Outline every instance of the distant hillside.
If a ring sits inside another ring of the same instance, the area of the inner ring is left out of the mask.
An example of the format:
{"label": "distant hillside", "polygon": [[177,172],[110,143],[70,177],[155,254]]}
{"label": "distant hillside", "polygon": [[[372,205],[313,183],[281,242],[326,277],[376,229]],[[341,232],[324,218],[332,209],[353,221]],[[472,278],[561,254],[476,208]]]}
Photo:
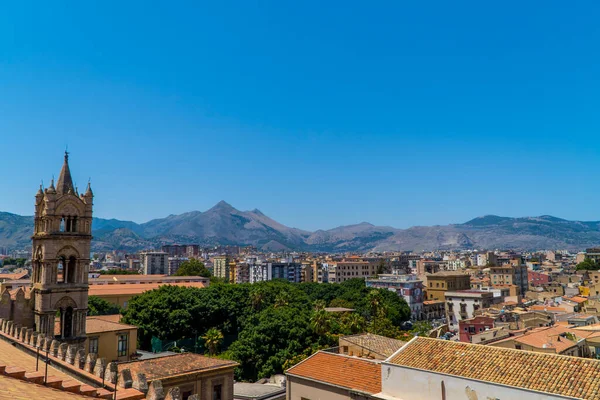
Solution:
{"label": "distant hillside", "polygon": [[[325,230],[310,232],[288,227],[273,220],[256,209],[251,211],[240,211],[222,200],[212,208],[204,212],[195,211],[154,220],[141,224],[113,219],[94,218],[93,225],[94,238],[92,247],[94,251],[118,250],[131,251],[157,247],[163,244],[182,243],[246,245],[254,245],[266,251],[300,250],[329,252],[410,250],[415,251],[442,249],[517,249],[521,250],[554,249],[580,250],[589,247],[600,245],[600,222],[570,221],[550,216],[513,218],[490,215],[476,218],[465,223],[441,226],[420,226],[402,229],[385,226],[375,226],[366,222]],[[0,212],[0,247],[20,249],[29,247],[33,226],[33,217]]]}

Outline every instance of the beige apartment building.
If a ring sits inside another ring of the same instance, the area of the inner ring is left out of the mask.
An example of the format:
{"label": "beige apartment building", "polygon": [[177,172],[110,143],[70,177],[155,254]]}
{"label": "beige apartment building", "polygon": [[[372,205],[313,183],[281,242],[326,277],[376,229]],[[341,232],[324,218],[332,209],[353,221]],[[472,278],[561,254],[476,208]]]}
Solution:
{"label": "beige apartment building", "polygon": [[213,258],[213,275],[225,279],[230,279],[230,265],[228,257],[224,256],[218,256]]}
{"label": "beige apartment building", "polygon": [[441,271],[434,274],[430,274],[426,275],[426,296],[427,300],[436,300],[441,301],[445,300],[445,293],[448,291],[452,291],[467,290],[471,288],[469,275],[461,272],[453,271]]}
{"label": "beige apartment building", "polygon": [[340,283],[350,279],[359,278],[365,279],[369,277],[372,277],[377,275],[378,262],[370,262],[356,259],[358,260],[344,260],[329,264],[329,283]]}
{"label": "beige apartment building", "polygon": [[527,268],[525,265],[504,265],[502,266],[496,266],[490,267],[490,278],[492,286],[499,285],[516,285],[519,290],[519,295],[525,294],[528,290],[528,285],[529,287]]}

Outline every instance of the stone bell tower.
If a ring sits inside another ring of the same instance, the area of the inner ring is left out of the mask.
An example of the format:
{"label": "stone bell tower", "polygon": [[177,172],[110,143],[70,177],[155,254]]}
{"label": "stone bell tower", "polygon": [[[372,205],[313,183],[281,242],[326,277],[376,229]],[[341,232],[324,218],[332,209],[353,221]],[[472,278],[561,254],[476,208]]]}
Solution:
{"label": "stone bell tower", "polygon": [[93,195],[89,182],[85,194],[79,195],[73,184],[68,162],[69,154],[65,151],[64,162],[56,187],[53,180],[47,189],[40,188],[36,195],[34,233],[32,239],[33,243],[32,272],[32,285],[34,330],[47,336],[56,337],[63,341],[75,343],[84,341],[86,336],[86,316],[88,304],[88,273],[90,258]]}

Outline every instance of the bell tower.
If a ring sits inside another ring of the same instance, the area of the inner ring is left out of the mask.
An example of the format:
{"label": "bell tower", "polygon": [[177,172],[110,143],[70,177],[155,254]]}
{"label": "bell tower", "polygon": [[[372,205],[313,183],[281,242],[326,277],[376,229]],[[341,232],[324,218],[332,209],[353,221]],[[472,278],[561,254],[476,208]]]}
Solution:
{"label": "bell tower", "polygon": [[55,188],[53,179],[49,187],[43,190],[41,186],[35,197],[35,210],[32,259],[32,289],[34,313],[34,329],[45,336],[56,337],[63,341],[75,343],[84,341],[86,336],[86,318],[88,303],[88,273],[90,258],[93,195],[89,182],[85,194],[79,195],[77,189],[73,184],[69,166],[69,154],[65,151],[64,162]]}

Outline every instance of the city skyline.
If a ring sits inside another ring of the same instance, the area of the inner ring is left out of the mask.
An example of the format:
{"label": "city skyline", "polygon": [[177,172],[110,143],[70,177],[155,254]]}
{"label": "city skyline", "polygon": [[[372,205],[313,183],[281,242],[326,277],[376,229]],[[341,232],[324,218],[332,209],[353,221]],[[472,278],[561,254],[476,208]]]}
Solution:
{"label": "city skyline", "polygon": [[[362,7],[357,3],[324,7],[309,3],[293,6],[274,3],[258,8],[239,4],[234,11],[224,5],[151,8],[129,4],[116,11],[110,5],[63,7],[37,6],[29,9],[15,5],[0,17],[0,78],[4,95],[0,100],[0,125],[5,165],[2,183],[11,190],[0,197],[0,210],[30,216],[32,189],[42,179],[49,184],[48,170],[58,174],[64,149],[68,144],[80,191],[90,177],[100,197],[96,216],[141,222],[194,210],[205,211],[222,199],[242,210],[258,209],[282,224],[307,230],[324,229],[364,222],[397,227],[459,223],[487,214],[516,217],[550,215],[571,220],[600,220],[591,198],[598,192],[591,184],[600,171],[596,149],[599,145],[595,69],[599,59],[590,49],[600,35],[595,22],[599,7],[592,3],[565,8],[552,3],[520,5],[520,13],[490,5],[457,8],[441,3],[427,9],[417,6]],[[134,31],[128,23],[133,17],[140,21]]]}

